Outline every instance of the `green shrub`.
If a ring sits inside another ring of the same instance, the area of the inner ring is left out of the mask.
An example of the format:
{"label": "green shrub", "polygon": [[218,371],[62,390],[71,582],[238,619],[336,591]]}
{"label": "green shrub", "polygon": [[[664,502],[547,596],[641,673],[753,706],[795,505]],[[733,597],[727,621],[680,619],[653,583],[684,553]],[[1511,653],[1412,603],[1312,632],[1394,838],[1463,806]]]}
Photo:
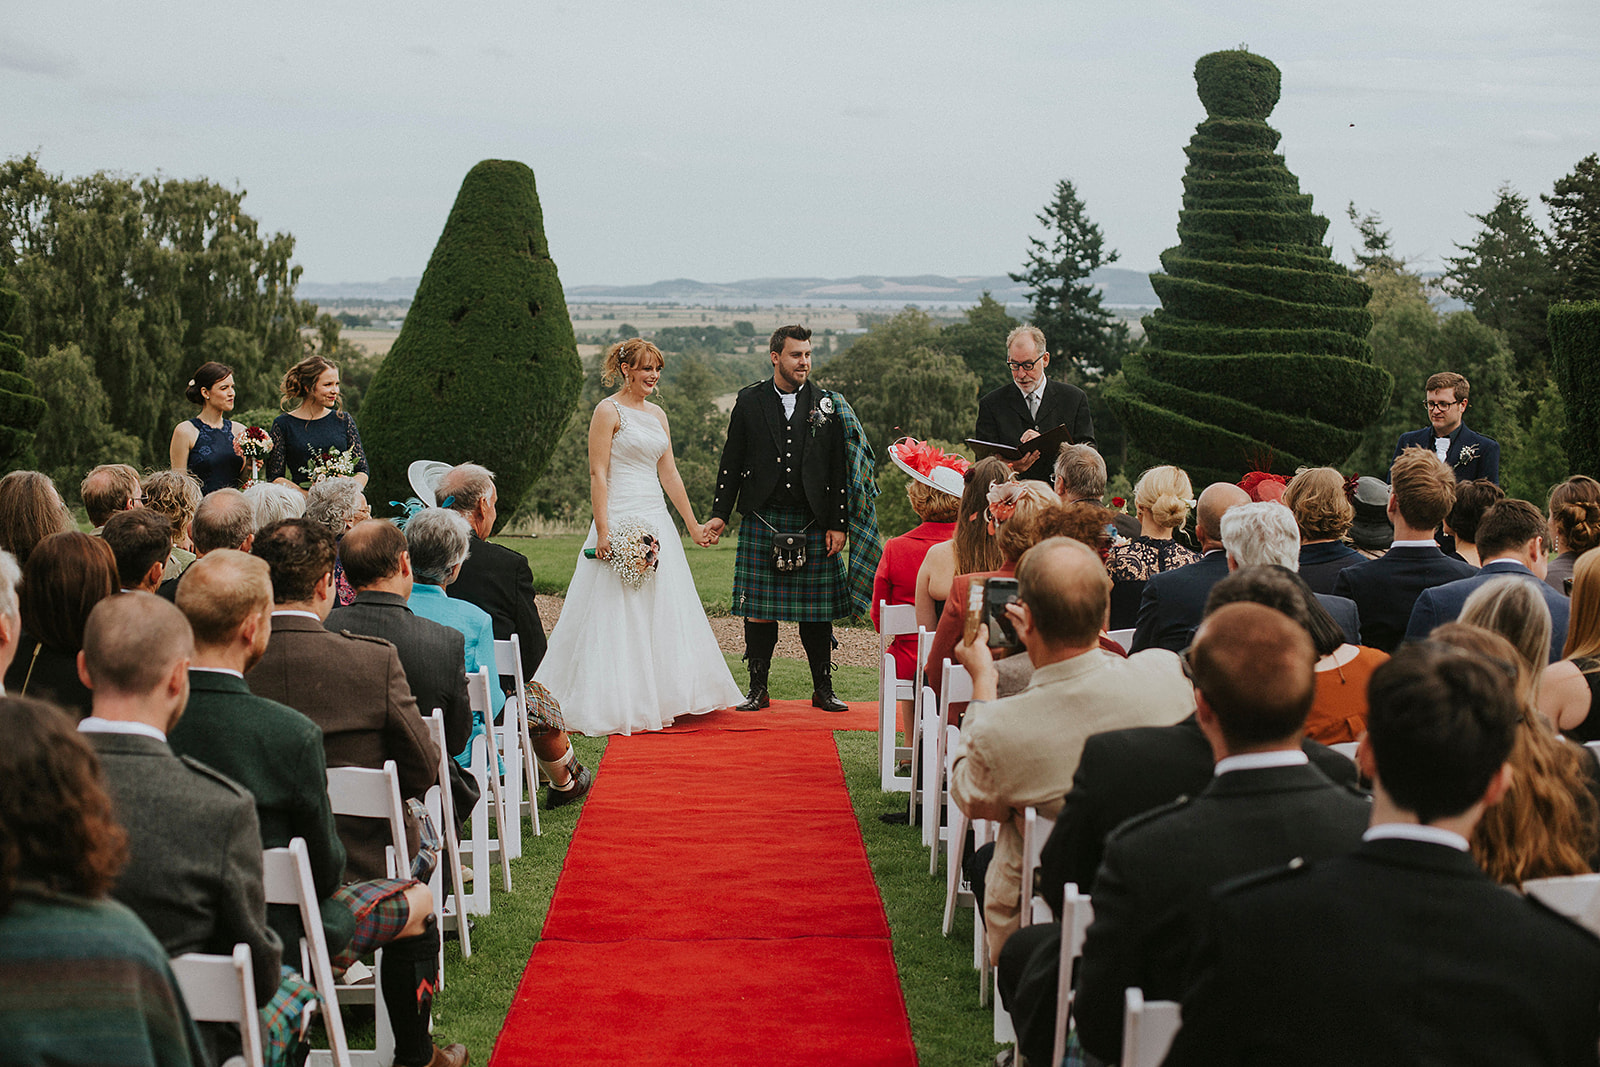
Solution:
{"label": "green shrub", "polygon": [[1264,122],[1279,97],[1280,74],[1270,61],[1241,50],[1204,55],[1196,64],[1195,79],[1208,113],[1185,150],[1189,159],[1177,229],[1180,243],[1162,254],[1164,272],[1150,277],[1163,306],[1143,319],[1149,346],[1124,361],[1124,378],[1105,398],[1128,434],[1132,455],[1182,465],[1199,485],[1259,468],[1291,475],[1298,465],[1337,465],[1362,441],[1362,431],[1386,406],[1394,381],[1388,371],[1372,365],[1370,288],[1334,261],[1323,242],[1329,221],[1312,212],[1312,201],[1275,151],[1280,135]]}
{"label": "green shrub", "polygon": [[1566,421],[1565,446],[1571,472],[1600,476],[1600,301],[1552,304],[1547,317],[1553,353],[1555,378],[1564,402]]}
{"label": "green shrub", "polygon": [[485,160],[468,172],[420,283],[398,338],[377,372],[362,405],[359,422],[372,471],[369,498],[377,509],[407,497],[406,468],[416,459],[482,463],[496,472],[499,495],[507,502],[520,501],[545,469],[579,393],[582,372],[561,285],[547,244],[533,171],[515,161]]}
{"label": "green shrub", "polygon": [[21,347],[22,338],[4,331],[10,326],[20,300],[19,294],[9,290],[0,290],[0,472],[34,467],[37,461],[32,448],[35,437],[35,430],[46,413],[46,404],[38,395],[33,383],[25,374],[26,358]]}

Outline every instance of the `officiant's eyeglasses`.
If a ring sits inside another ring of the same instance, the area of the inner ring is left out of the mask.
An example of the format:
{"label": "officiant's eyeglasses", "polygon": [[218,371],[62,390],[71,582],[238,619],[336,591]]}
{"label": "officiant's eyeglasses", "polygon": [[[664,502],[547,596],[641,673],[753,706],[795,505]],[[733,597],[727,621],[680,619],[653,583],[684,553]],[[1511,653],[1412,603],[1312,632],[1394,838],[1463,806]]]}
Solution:
{"label": "officiant's eyeglasses", "polygon": [[1424,405],[1425,409],[1432,411],[1444,411],[1461,402],[1460,400],[1444,401],[1425,400]]}
{"label": "officiant's eyeglasses", "polygon": [[1046,357],[1042,355],[1030,361],[1017,361],[1007,360],[1007,365],[1012,371],[1025,370],[1031,369]]}

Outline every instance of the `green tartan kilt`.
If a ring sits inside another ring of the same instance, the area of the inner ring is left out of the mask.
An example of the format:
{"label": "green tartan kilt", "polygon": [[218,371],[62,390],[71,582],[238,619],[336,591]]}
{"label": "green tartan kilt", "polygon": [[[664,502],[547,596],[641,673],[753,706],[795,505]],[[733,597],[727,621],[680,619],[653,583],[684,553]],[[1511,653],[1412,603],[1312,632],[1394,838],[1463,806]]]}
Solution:
{"label": "green tartan kilt", "polygon": [[[745,515],[741,524],[735,565],[731,613],[753,619],[802,622],[835,620],[853,615],[846,578],[843,554],[827,557],[825,532],[813,520],[807,508],[769,506],[760,510],[765,522],[753,515]],[[798,533],[810,522],[806,535],[806,565],[799,571],[780,573],[773,566],[774,529],[782,533]]]}

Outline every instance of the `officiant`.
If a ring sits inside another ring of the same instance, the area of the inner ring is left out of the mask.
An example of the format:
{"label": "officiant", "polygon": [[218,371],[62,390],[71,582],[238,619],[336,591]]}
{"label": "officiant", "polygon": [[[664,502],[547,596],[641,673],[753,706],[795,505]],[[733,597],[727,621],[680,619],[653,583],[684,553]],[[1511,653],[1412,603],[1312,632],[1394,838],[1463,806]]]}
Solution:
{"label": "officiant", "polygon": [[[1067,426],[1070,444],[1095,444],[1088,399],[1082,390],[1066,382],[1046,380],[1050,357],[1043,332],[1033,325],[1023,325],[1012,330],[1007,338],[1007,366],[1014,382],[980,397],[974,439],[1017,447],[1060,426]],[[1050,456],[1042,456],[1039,450],[1028,451],[1010,464],[1020,477],[1052,483],[1056,448]]]}

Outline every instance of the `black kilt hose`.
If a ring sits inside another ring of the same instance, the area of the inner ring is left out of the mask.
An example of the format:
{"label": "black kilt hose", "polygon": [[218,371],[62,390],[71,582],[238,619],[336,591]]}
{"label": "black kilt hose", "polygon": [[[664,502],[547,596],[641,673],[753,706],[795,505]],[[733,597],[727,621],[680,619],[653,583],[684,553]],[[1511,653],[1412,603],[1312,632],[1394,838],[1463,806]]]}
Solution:
{"label": "black kilt hose", "polygon": [[[759,620],[804,622],[831,621],[853,615],[844,569],[843,553],[828,557],[825,532],[814,520],[809,508],[769,505],[760,509],[758,515],[745,515],[741,523],[735,565],[731,613]],[[774,532],[789,534],[798,533],[805,528],[807,564],[793,572],[778,572],[773,564]]]}

